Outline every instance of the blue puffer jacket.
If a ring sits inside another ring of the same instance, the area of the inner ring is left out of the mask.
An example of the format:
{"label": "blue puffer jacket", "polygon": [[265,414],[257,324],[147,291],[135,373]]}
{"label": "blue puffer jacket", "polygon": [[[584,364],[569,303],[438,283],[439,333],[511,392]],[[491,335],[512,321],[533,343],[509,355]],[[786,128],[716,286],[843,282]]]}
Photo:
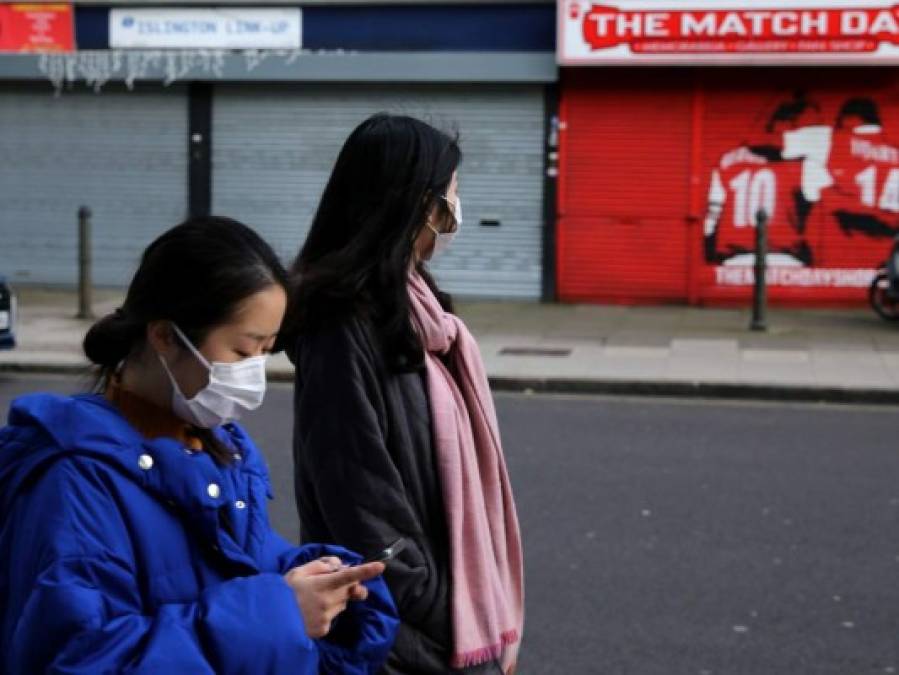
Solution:
{"label": "blue puffer jacket", "polygon": [[144,440],[103,397],[36,394],[19,398],[12,406],[8,424],[0,434],[0,673],[15,674],[183,673],[252,674],[375,673],[387,656],[399,621],[383,580],[368,582],[369,599],[351,603],[325,640],[309,639],[293,594],[281,576],[291,568],[325,555],[338,555],[347,562],[357,562],[359,557],[337,546],[291,546],[271,529],[265,508],[271,490],[264,460],[244,431],[234,424],[216,431],[236,453],[233,464],[222,469],[206,453],[190,452],[172,439]]}

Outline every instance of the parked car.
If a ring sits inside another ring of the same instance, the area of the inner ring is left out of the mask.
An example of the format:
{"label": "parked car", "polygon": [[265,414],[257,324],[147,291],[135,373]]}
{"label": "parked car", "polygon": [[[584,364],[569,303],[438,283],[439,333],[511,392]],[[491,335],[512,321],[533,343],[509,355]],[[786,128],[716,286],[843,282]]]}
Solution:
{"label": "parked car", "polygon": [[12,289],[6,281],[4,277],[0,276],[0,349],[8,349],[15,346],[16,298]]}

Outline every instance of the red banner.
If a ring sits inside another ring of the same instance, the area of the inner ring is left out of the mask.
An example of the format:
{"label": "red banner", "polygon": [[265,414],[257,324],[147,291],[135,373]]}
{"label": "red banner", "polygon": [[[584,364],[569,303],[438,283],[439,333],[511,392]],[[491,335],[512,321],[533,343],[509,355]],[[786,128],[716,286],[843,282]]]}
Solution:
{"label": "red banner", "polygon": [[13,52],[49,52],[72,51],[74,47],[74,27],[72,5],[63,3],[47,4],[0,4],[0,51]]}
{"label": "red banner", "polygon": [[625,10],[609,5],[592,5],[584,12],[581,3],[571,3],[567,19],[581,22],[583,41],[593,50],[603,50],[625,45],[634,53],[772,53],[873,52],[882,43],[899,45],[899,6],[874,8],[870,7],[849,7],[825,9],[772,7],[768,9],[667,11],[663,10]]}

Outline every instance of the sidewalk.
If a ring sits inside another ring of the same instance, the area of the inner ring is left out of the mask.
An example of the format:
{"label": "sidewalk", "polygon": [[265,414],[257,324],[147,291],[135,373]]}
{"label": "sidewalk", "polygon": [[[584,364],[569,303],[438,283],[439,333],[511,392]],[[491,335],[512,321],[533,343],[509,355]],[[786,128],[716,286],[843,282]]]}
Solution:
{"label": "sidewalk", "polygon": [[[508,302],[460,302],[459,312],[479,341],[491,381],[496,388],[520,390],[760,398],[771,399],[899,403],[899,326],[885,323],[868,310],[771,310],[768,333],[749,332],[749,310],[704,309],[678,306],[642,307],[551,305]],[[18,348],[0,352],[0,370],[30,372],[81,372],[86,365],[79,345],[90,322],[75,319],[76,297],[72,291],[19,289]],[[97,291],[93,307],[99,317],[121,303],[121,292]],[[270,360],[270,378],[290,381],[293,369],[282,353]]]}

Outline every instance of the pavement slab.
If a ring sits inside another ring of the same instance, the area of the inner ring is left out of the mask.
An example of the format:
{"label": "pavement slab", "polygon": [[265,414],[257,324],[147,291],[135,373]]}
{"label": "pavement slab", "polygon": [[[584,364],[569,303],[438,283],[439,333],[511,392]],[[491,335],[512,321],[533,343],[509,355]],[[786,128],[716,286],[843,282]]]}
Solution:
{"label": "pavement slab", "polygon": [[[602,393],[606,392],[733,397],[899,403],[899,325],[881,321],[866,308],[817,310],[769,309],[767,332],[750,331],[750,310],[674,306],[617,306],[475,301],[457,300],[457,310],[479,342],[489,377],[497,388]],[[0,352],[0,370],[59,372],[81,371],[87,366],[80,345],[92,321],[75,318],[78,297],[70,288],[19,288],[18,348]],[[94,293],[94,313],[98,316],[114,310],[123,300],[122,289],[97,289]],[[275,355],[268,364],[271,378],[287,382],[293,378],[293,367],[284,355]]]}

